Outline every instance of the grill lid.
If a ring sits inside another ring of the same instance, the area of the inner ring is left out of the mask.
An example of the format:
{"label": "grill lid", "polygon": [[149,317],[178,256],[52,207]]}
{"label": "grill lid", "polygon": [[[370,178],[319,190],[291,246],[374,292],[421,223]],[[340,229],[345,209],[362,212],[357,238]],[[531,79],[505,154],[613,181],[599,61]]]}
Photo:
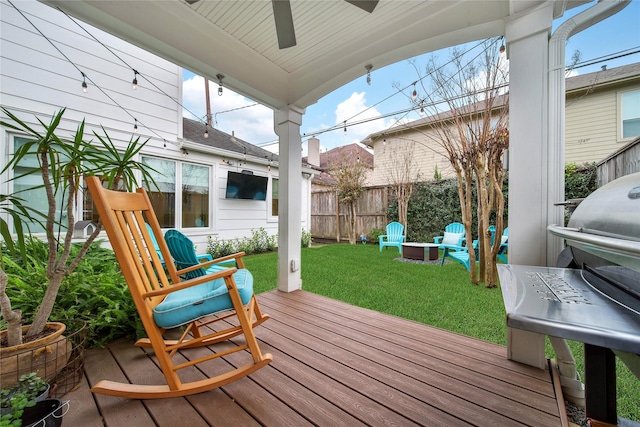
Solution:
{"label": "grill lid", "polygon": [[635,173],[617,179],[598,189],[581,202],[571,217],[568,227],[553,225],[548,227],[549,232],[566,240],[569,245],[608,261],[640,272],[640,173]]}

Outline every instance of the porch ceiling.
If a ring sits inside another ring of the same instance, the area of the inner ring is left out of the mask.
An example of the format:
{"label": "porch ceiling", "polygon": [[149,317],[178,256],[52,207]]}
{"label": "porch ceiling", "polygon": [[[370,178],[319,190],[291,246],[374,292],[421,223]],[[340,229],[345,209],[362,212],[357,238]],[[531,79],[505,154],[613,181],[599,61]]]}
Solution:
{"label": "porch ceiling", "polygon": [[[289,105],[305,108],[339,87],[366,73],[365,65],[372,64],[374,70],[410,57],[473,40],[504,34],[506,17],[523,12],[546,2],[539,0],[449,0],[445,1],[381,0],[372,14],[341,0],[290,0],[297,42],[296,46],[284,49],[278,47],[271,0],[238,1],[200,0],[190,5],[184,0],[145,1],[75,0],[41,0],[49,5],[60,8],[71,15],[135,44],[183,67],[215,81],[217,73],[224,75],[224,85],[270,107],[279,108]],[[555,1],[555,16],[560,16],[565,9],[587,2],[583,0]]]}

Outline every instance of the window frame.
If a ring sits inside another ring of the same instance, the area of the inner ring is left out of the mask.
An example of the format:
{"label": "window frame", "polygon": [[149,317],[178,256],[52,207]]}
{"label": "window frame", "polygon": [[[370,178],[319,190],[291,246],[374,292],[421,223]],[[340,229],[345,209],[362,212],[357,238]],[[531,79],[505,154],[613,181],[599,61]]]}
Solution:
{"label": "window frame", "polygon": [[[278,218],[279,218],[278,214],[274,215],[272,211],[273,205],[273,184],[274,180],[277,180],[279,185],[279,177],[269,174],[269,178],[267,191],[266,218],[267,222],[270,223],[278,222]],[[278,184],[278,202],[280,198],[279,195],[280,193]]]}
{"label": "window frame", "polygon": [[634,118],[624,118],[624,96],[630,94],[635,94],[640,100],[640,88],[636,88],[618,92],[618,110],[617,123],[618,141],[629,141],[640,136],[640,134],[624,137],[624,120],[640,120],[640,111],[638,112],[638,116]]}

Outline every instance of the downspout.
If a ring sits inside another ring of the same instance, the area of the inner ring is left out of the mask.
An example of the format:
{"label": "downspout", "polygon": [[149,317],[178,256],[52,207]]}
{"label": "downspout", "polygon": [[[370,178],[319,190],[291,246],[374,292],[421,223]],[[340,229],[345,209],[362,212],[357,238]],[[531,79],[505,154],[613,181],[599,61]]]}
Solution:
{"label": "downspout", "polygon": [[[554,204],[564,201],[565,129],[565,58],[566,42],[570,37],[618,12],[627,6],[631,0],[600,0],[596,5],[569,19],[556,29],[549,42],[548,105],[548,157],[547,161],[548,181],[548,224],[564,224],[564,208]],[[564,339],[553,337],[549,337],[557,357],[563,391],[568,399],[584,406],[584,387],[576,370],[575,363],[572,352]],[[559,238],[548,234],[547,241],[547,265],[555,266],[564,242]]]}

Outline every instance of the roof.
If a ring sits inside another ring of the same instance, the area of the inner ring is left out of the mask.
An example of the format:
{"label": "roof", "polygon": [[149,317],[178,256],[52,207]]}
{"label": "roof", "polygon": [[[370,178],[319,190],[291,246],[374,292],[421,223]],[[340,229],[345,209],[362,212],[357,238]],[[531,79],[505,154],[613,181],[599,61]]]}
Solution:
{"label": "roof", "polygon": [[[42,0],[46,4],[60,8],[69,14],[213,81],[218,81],[217,74],[221,75],[224,86],[265,105],[278,109],[304,109],[328,94],[357,78],[364,78],[367,64],[372,68],[372,85],[376,82],[375,72],[390,64],[450,46],[505,34],[508,17],[523,16],[549,4],[554,18],[561,16],[565,10],[590,2],[587,0],[549,1],[543,0],[437,0],[432,1],[388,0],[354,2],[338,0],[317,1],[297,0],[275,3],[290,4],[297,44],[292,47],[279,49],[272,2],[264,0],[231,1],[227,0],[120,1],[104,0]],[[371,13],[360,8],[366,3],[376,7]]]}
{"label": "roof", "polygon": [[[566,78],[565,83],[565,92],[569,92],[591,87],[624,82],[631,80],[640,80],[640,63],[635,63],[615,68]],[[417,128],[441,121],[451,117],[451,110],[406,123],[402,123],[394,127],[370,134],[363,141],[369,143],[385,134],[392,134],[410,129]],[[507,98],[504,94],[497,98],[494,106],[494,110],[501,108]]]}
{"label": "roof", "polygon": [[[393,134],[406,131],[406,130],[418,128],[440,122],[453,117],[452,110],[449,110],[405,123],[400,123],[395,126],[368,135],[363,141],[364,144],[369,145],[376,139],[388,134]],[[508,100],[508,93],[503,95],[499,95],[495,97],[492,112],[495,113],[500,111]],[[484,101],[479,101],[465,109],[471,114],[483,113],[485,108]]]}
{"label": "roof", "polygon": [[[340,164],[345,161],[349,163],[360,161],[368,167],[373,168],[373,154],[358,144],[353,144],[336,147],[326,152],[320,154],[320,162],[319,169],[323,171],[327,171],[336,165]],[[309,157],[303,157],[303,162],[307,162]]]}
{"label": "roof", "polygon": [[[334,185],[338,182],[331,176],[331,168],[344,162],[351,164],[358,161],[373,170],[374,165],[374,155],[370,152],[358,144],[353,144],[336,147],[326,152],[320,154],[320,167],[316,167],[323,172],[314,176],[313,180],[313,184],[319,185],[330,186]],[[303,157],[302,162],[307,163],[309,157]]]}
{"label": "roof", "polygon": [[640,62],[628,65],[581,75],[570,77],[566,79],[565,84],[566,92],[569,92],[589,87],[622,82],[626,80],[635,79],[640,80]]}
{"label": "roof", "polygon": [[202,122],[197,121],[186,118],[183,118],[183,139],[199,144],[257,158],[267,159],[267,161],[278,162],[278,155],[254,145],[241,139],[212,127],[207,128],[208,134],[208,138],[204,138],[205,127]]}

